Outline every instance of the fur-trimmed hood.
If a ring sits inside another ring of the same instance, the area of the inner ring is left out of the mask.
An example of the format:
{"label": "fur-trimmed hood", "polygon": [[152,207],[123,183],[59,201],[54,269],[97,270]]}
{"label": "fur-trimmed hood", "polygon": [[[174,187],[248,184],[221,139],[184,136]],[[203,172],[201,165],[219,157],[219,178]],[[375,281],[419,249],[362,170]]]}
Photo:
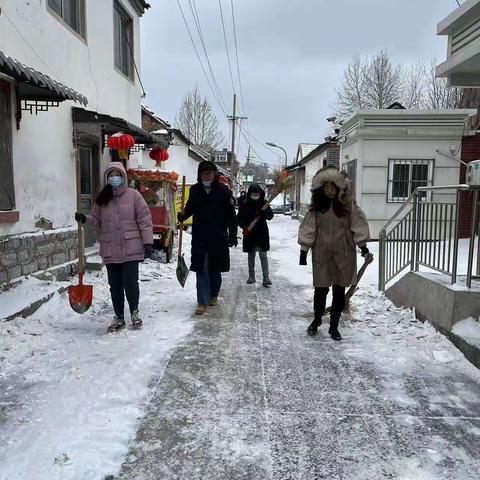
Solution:
{"label": "fur-trimmed hood", "polygon": [[334,166],[326,166],[319,170],[314,177],[312,183],[312,192],[322,187],[327,183],[331,183],[337,186],[339,190],[339,200],[345,203],[351,196],[351,182],[348,178],[346,172],[343,171]]}

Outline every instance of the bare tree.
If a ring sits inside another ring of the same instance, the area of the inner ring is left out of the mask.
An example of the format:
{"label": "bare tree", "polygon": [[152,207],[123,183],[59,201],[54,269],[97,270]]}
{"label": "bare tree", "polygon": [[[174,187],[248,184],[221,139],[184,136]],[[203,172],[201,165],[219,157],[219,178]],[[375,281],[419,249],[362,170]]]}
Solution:
{"label": "bare tree", "polygon": [[419,62],[408,70],[404,83],[404,88],[402,104],[408,109],[419,109],[423,107],[425,102],[424,99],[425,94],[426,70],[423,63]]}
{"label": "bare tree", "polygon": [[476,88],[465,88],[463,91],[461,106],[461,108],[477,109],[477,114],[469,119],[469,128],[476,130],[480,128],[480,90]]}
{"label": "bare tree", "polygon": [[378,51],[368,64],[367,75],[367,98],[371,108],[381,109],[386,108],[395,102],[401,100],[403,85],[403,67],[400,65],[394,65],[391,60],[389,51],[384,50]]}
{"label": "bare tree", "polygon": [[358,54],[354,54],[344,73],[344,77],[342,86],[337,92],[336,110],[339,117],[346,117],[360,109],[368,108],[367,99],[367,81],[366,66]]}
{"label": "bare tree", "polygon": [[459,88],[449,87],[446,79],[436,77],[436,62],[435,60],[431,63],[430,67],[426,73],[426,88],[424,108],[429,109],[446,109],[459,108],[462,104],[462,100],[463,94],[462,89]]}
{"label": "bare tree", "polygon": [[354,55],[345,71],[342,86],[337,92],[337,97],[335,107],[338,116],[344,118],[360,109],[371,108],[377,109],[386,108],[395,102],[401,100],[403,85],[403,67],[392,63],[389,52],[385,50],[380,50],[370,60],[367,56],[363,59],[358,55]]}
{"label": "bare tree", "polygon": [[198,146],[210,152],[218,149],[224,141],[224,137],[220,129],[219,123],[207,98],[202,96],[196,85],[191,91],[186,94],[175,120],[176,126],[193,142]]}

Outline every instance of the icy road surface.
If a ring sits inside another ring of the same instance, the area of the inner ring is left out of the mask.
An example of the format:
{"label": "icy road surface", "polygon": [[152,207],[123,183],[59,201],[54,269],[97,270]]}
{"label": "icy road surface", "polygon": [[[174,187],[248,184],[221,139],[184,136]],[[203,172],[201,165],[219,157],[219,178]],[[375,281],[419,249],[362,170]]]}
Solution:
{"label": "icy road surface", "polygon": [[191,274],[184,291],[177,284],[173,266],[149,262],[141,266],[141,310],[146,324],[141,331],[126,330],[114,335],[104,334],[112,314],[104,273],[90,276],[87,281],[95,286],[95,306],[83,318],[71,312],[66,295],[57,295],[31,317],[0,324],[0,480],[226,480],[235,479],[258,480],[377,480],[477,480],[480,469],[480,373],[444,337],[414,319],[411,312],[396,308],[376,290],[376,263],[369,268],[349,312],[340,326],[344,341],[333,343],[323,325],[317,338],[306,337],[306,328],[312,317],[311,267],[298,267],[297,222],[280,216],[271,223],[272,241],[271,264],[273,288],[246,285],[246,255],[238,248],[232,250],[232,273],[225,275],[220,304],[201,318],[191,316],[195,303],[195,278]]}
{"label": "icy road surface", "polygon": [[305,331],[312,316],[311,268],[298,267],[297,222],[281,216],[272,223],[272,265],[273,289],[247,285],[246,255],[237,250],[233,257],[233,273],[226,277],[220,305],[196,322],[193,332],[174,353],[157,388],[118,478],[123,480],[184,479],[312,480],[317,479],[367,480],[384,479],[419,480],[477,480],[480,469],[480,374],[449,342],[430,327],[415,320],[410,311],[397,309],[376,290],[377,266],[371,266],[361,290],[353,302],[351,314],[340,329],[345,339],[340,343],[332,342],[324,325],[318,338],[308,338]]}

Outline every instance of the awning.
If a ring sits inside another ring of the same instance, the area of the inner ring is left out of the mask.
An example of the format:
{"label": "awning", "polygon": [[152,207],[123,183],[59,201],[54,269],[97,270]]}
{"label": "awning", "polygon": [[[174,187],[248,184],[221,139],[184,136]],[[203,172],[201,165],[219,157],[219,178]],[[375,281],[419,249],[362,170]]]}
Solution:
{"label": "awning", "polygon": [[8,56],[0,51],[0,72],[14,79],[18,82],[18,96],[23,100],[46,100],[56,102],[61,102],[67,100],[71,100],[82,104],[86,106],[88,102],[87,98],[74,90],[52,79],[48,76],[31,68]]}
{"label": "awning", "polygon": [[105,134],[110,135],[121,131],[134,137],[137,144],[142,144],[147,145],[158,144],[163,148],[167,149],[170,144],[167,136],[149,133],[137,126],[119,117],[115,117],[75,107],[71,109],[74,123],[93,123],[100,124]]}
{"label": "awning", "polygon": [[284,170],[291,172],[298,170],[305,170],[305,166],[298,163],[296,164],[295,164],[285,167]]}

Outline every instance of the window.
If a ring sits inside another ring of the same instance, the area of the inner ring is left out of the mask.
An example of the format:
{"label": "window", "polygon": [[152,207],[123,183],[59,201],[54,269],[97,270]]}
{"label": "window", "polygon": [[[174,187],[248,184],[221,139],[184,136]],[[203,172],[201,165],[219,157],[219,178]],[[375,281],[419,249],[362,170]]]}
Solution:
{"label": "window", "polygon": [[14,209],[15,205],[14,191],[13,174],[12,149],[11,110],[10,83],[0,80],[0,173],[0,211],[9,211]]}
{"label": "window", "polygon": [[344,167],[348,177],[350,179],[351,183],[352,198],[355,200],[356,198],[356,188],[357,166],[357,160],[355,159],[356,160],[349,161]]}
{"label": "window", "polygon": [[115,1],[114,6],[114,51],[115,67],[119,70],[126,76],[132,80],[134,79],[133,56],[133,20],[124,9],[119,2]]}
{"label": "window", "polygon": [[[405,202],[411,194],[419,187],[426,186],[431,186],[433,182],[433,169],[434,163],[433,159],[389,159],[388,202]],[[426,198],[429,196],[426,192],[422,192],[419,198]]]}
{"label": "window", "polygon": [[85,38],[85,0],[48,0],[48,7],[56,14],[63,19],[64,22],[76,32],[84,38]]}

